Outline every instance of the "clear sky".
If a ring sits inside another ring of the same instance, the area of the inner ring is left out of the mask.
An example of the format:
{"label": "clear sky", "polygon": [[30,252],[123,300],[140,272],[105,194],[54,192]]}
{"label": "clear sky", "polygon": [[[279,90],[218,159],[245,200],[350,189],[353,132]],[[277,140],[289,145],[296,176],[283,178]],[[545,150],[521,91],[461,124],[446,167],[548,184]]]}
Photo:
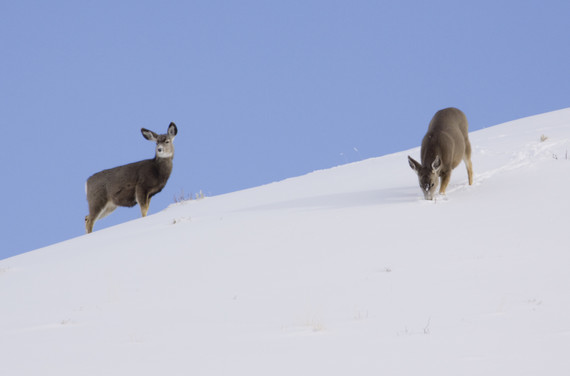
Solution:
{"label": "clear sky", "polygon": [[[163,134],[172,120],[178,125],[173,173],[165,189],[151,200],[149,215],[173,204],[175,196],[203,191],[208,197],[277,181],[313,171],[419,146],[433,112],[452,105],[465,111],[472,131],[523,117],[570,106],[570,2],[566,1],[320,1],[302,0],[274,1],[53,1],[1,0],[0,5],[0,123],[3,147],[0,191],[3,202],[0,218],[0,259],[82,235],[87,207],[84,189],[85,179],[97,171],[154,156],[154,145],[141,136],[141,126]],[[141,216],[139,208],[121,208],[95,224],[95,231]],[[406,159],[402,160],[402,169],[409,169]]]}

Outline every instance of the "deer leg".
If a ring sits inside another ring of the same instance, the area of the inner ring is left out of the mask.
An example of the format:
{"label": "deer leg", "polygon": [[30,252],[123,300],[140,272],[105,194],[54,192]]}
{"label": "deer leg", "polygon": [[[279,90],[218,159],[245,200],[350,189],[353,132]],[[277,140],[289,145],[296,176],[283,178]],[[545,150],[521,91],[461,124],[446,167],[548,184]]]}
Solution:
{"label": "deer leg", "polygon": [[107,216],[116,209],[116,205],[109,201],[105,203],[101,202],[96,203],[93,205],[90,204],[90,213],[85,218],[86,233],[91,233],[93,229],[94,223],[98,220]]}
{"label": "deer leg", "polygon": [[97,197],[89,199],[89,214],[85,218],[85,226],[87,235],[93,231],[94,224],[101,215],[101,214],[105,208],[105,204],[102,200]]}
{"label": "deer leg", "polygon": [[149,208],[150,202],[150,198],[149,198],[147,193],[142,191],[137,188],[136,193],[136,199],[140,207],[142,217],[146,217]]}
{"label": "deer leg", "polygon": [[441,194],[445,194],[446,189],[450,181],[450,178],[451,174],[447,172],[442,172],[440,175],[441,181],[439,193]]}
{"label": "deer leg", "polygon": [[149,209],[150,201],[150,199],[148,199],[145,204],[139,204],[140,206],[142,217],[146,217],[147,213]]}
{"label": "deer leg", "polygon": [[469,183],[469,185],[472,185],[473,181],[473,172],[471,158],[471,146],[469,141],[466,142],[466,147],[465,151],[464,160],[465,165],[466,165]]}
{"label": "deer leg", "polygon": [[473,174],[472,163],[469,157],[466,156],[464,159],[464,162],[466,166],[468,177],[469,185],[472,185],[473,181]]}
{"label": "deer leg", "polygon": [[86,215],[88,216],[85,216],[85,223],[86,233],[88,234],[92,232],[94,224],[94,222],[91,218],[90,215]]}
{"label": "deer leg", "polygon": [[467,170],[469,185],[472,185],[473,183],[473,176],[472,163],[470,159],[468,161],[466,158],[465,162]]}

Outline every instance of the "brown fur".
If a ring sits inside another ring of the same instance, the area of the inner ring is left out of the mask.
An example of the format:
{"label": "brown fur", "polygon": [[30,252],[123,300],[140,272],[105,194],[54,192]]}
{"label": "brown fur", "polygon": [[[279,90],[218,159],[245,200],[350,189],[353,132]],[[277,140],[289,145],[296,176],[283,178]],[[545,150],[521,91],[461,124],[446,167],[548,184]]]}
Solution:
{"label": "brown fur", "polygon": [[164,187],[172,171],[174,150],[173,140],[177,132],[176,124],[170,123],[167,134],[159,135],[143,128],[141,132],[146,139],[156,142],[156,151],[155,158],[132,163],[101,171],[91,176],[86,182],[86,192],[89,208],[89,213],[85,218],[86,233],[92,232],[94,223],[112,212],[117,206],[132,207],[138,203],[143,217],[147,215],[151,197],[160,192]]}
{"label": "brown fur", "polygon": [[[463,159],[467,169],[469,184],[473,183],[473,177],[471,157],[471,146],[468,137],[468,123],[465,115],[461,110],[454,108],[447,108],[437,112],[433,117],[429,125],[428,130],[422,141],[421,150],[421,164],[408,156],[409,165],[418,175],[420,187],[426,199],[433,199],[436,189],[440,186],[439,193],[444,195],[450,179],[451,172]],[[441,184],[438,183],[441,178]]]}

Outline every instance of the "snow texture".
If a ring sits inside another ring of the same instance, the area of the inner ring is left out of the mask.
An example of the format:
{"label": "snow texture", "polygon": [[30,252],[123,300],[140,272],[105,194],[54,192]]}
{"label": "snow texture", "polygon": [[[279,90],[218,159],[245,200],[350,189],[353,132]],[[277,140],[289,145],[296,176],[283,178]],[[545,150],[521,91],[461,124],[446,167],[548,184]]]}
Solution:
{"label": "snow texture", "polygon": [[2,375],[486,375],[570,375],[570,249],[568,188],[570,184],[570,108],[492,127],[469,134],[473,147],[474,185],[468,186],[464,163],[454,170],[446,196],[433,201],[424,200],[413,171],[408,167],[407,154],[419,159],[419,148],[330,169],[243,191],[170,205],[160,213],[14,257],[0,261],[0,367]]}

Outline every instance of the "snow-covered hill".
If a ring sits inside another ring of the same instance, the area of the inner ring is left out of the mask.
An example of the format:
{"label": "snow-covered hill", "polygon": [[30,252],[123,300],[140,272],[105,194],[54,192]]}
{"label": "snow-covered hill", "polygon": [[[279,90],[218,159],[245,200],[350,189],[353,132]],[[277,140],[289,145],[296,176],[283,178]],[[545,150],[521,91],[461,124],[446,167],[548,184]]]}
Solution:
{"label": "snow-covered hill", "polygon": [[157,214],[5,260],[0,261],[0,371],[2,375],[494,375],[570,375],[570,201],[567,194],[570,183],[570,108],[500,125],[470,134],[476,183],[469,187],[463,163],[453,172],[447,196],[425,202],[405,156],[419,157],[419,148],[322,171],[244,191],[173,205]]}

